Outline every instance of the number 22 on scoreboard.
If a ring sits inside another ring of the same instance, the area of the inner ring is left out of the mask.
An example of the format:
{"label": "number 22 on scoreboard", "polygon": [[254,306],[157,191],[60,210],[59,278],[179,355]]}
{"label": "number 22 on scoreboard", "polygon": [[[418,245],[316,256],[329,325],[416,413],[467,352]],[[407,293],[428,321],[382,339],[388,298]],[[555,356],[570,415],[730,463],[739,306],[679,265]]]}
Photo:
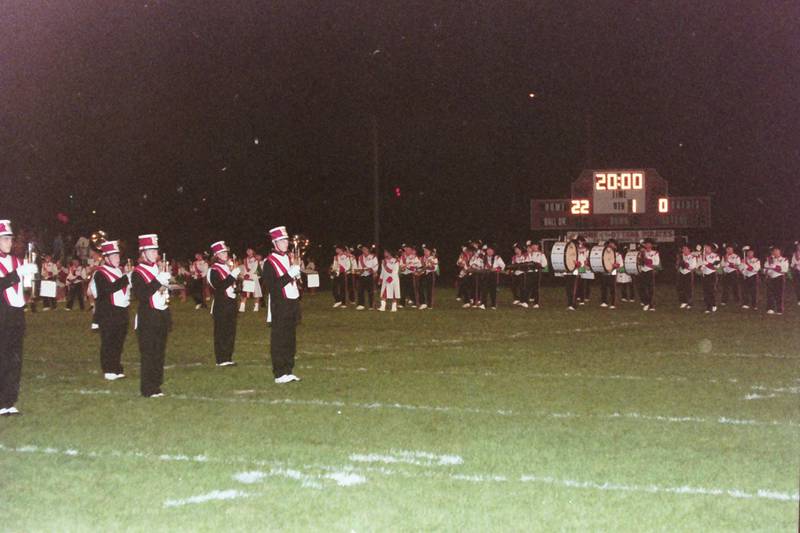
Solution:
{"label": "number 22 on scoreboard", "polygon": [[590,204],[588,199],[572,199],[571,202],[571,214],[578,215],[589,214],[589,210]]}

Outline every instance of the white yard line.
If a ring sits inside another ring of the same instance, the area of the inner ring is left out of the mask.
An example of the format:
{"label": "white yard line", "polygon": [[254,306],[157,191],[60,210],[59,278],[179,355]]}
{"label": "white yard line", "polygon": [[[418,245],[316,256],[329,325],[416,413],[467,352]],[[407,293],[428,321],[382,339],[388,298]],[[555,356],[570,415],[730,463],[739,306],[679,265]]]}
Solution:
{"label": "white yard line", "polygon": [[[421,405],[375,402],[366,403],[335,400],[282,398],[274,399],[264,399],[240,397],[217,397],[182,395],[169,395],[160,401],[177,400],[186,401],[237,403],[274,406],[279,405],[320,407],[329,408],[351,408],[369,410],[397,410],[415,412],[468,413],[472,414],[547,418],[560,419],[615,419],[638,420],[653,422],[716,424],[738,426],[779,427],[800,428],[800,422],[789,421],[742,419],[724,416],[714,417],[684,416],[649,414],[634,412],[592,413],[530,411],[516,411],[509,409],[487,409],[466,407]],[[79,389],[71,394],[132,397],[134,395],[115,392],[103,389],[99,390]]]}
{"label": "white yard line", "polygon": [[[800,494],[767,489],[747,490],[732,488],[685,486],[674,487],[655,484],[644,485],[617,483],[609,481],[578,480],[535,474],[525,474],[518,476],[484,473],[455,473],[447,471],[427,470],[417,473],[348,465],[337,466],[306,465],[302,468],[329,471],[328,473],[317,475],[304,473],[288,467],[276,467],[269,472],[257,471],[242,472],[234,475],[233,479],[241,483],[250,485],[261,482],[274,474],[301,481],[305,479],[323,479],[335,481],[337,486],[346,487],[363,484],[367,479],[358,472],[368,471],[388,477],[397,476],[413,479],[421,478],[460,481],[471,483],[531,483],[555,486],[571,489],[626,492],[648,494],[671,494],[683,496],[726,497],[740,499],[759,499],[796,504]],[[0,443],[0,452],[29,454],[34,453],[72,457],[105,458],[124,457],[151,460],[173,460],[180,457],[191,462],[198,457],[204,457],[199,462],[250,464],[254,465],[285,464],[279,461],[239,458],[233,460],[186,454],[158,454],[138,451],[116,452],[83,452],[73,449],[65,449],[27,445],[14,447]],[[216,490],[209,493],[181,499],[166,500],[164,506],[170,507],[224,500],[229,500],[258,495],[236,490]]]}

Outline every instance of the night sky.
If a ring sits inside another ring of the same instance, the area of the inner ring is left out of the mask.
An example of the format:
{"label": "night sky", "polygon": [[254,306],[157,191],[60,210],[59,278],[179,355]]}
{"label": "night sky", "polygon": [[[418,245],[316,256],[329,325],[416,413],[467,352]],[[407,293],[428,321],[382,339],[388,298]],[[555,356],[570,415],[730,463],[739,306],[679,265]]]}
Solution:
{"label": "night sky", "polygon": [[[756,240],[762,244],[800,238],[800,3],[715,1],[657,2],[377,2],[157,1],[26,0],[0,2],[0,214],[25,224],[57,231],[56,212],[68,213],[72,223],[64,232],[99,229],[131,240],[138,232],[160,232],[165,250],[190,251],[222,238],[236,245],[265,242],[265,230],[279,223],[306,234],[314,243],[363,242],[372,240],[372,124],[375,119],[379,136],[384,243],[427,242],[452,249],[467,238],[491,239],[506,245],[528,236],[530,197],[568,197],[570,184],[584,167],[655,167],[669,183],[671,195],[712,194],[715,233],[722,239]],[[587,150],[587,123],[591,123],[591,150]]]}

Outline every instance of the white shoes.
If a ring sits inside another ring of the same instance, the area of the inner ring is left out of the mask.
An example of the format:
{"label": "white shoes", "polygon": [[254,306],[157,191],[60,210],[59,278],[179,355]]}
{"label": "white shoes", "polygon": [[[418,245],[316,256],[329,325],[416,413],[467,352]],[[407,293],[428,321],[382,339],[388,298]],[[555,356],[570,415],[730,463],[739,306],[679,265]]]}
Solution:
{"label": "white shoes", "polygon": [[774,313],[776,312],[771,309],[769,309],[766,313],[766,314],[771,315],[776,314]]}
{"label": "white shoes", "polygon": [[610,305],[609,308],[611,310],[613,310],[617,308],[613,305]]}
{"label": "white shoes", "polygon": [[394,302],[392,303],[391,312],[397,312],[398,306],[396,302]]}
{"label": "white shoes", "polygon": [[521,307],[526,309],[529,308],[529,304],[524,302],[518,305],[522,306]]}
{"label": "white shoes", "polygon": [[195,309],[195,310],[199,310],[202,306],[202,304],[196,304]]}
{"label": "white shoes", "polygon": [[568,306],[567,310],[568,309],[570,311],[574,311],[577,309],[573,306]]}
{"label": "white shoes", "polygon": [[358,305],[356,308],[356,310],[363,310],[366,308],[362,305]]}
{"label": "white shoes", "polygon": [[532,307],[535,309],[538,309],[539,308],[539,304],[534,304]]}
{"label": "white shoes", "polygon": [[240,303],[239,311],[240,313],[244,313],[245,311],[245,305],[243,302],[241,305]]}
{"label": "white shoes", "polygon": [[99,324],[95,323],[92,323],[91,326],[91,330],[99,330]]}
{"label": "white shoes", "polygon": [[292,382],[298,382],[302,380],[293,374],[287,374],[274,379],[276,384],[284,384]]}
{"label": "white shoes", "polygon": [[422,304],[419,308],[419,310],[423,310],[428,308],[427,304]]}
{"label": "white shoes", "polygon": [[253,311],[254,312],[258,312],[259,310],[259,304],[255,304]]}
{"label": "white shoes", "polygon": [[119,379],[122,379],[126,377],[124,373],[117,374],[115,373],[104,373],[104,379],[110,381],[115,381]]}
{"label": "white shoes", "polygon": [[160,398],[165,396],[164,393],[160,392],[148,396],[148,398]]}
{"label": "white shoes", "polygon": [[514,300],[512,303],[512,305],[518,305],[520,303],[519,300]]}
{"label": "white shoes", "polygon": [[747,309],[745,310],[749,309],[749,306],[747,305],[742,305],[741,308],[743,309]]}
{"label": "white shoes", "polygon": [[601,309],[602,308],[605,308],[609,306],[604,302],[600,304]]}
{"label": "white shoes", "polygon": [[384,300],[382,301],[381,302],[380,306],[378,309],[379,311],[384,312],[386,309],[386,301]]}
{"label": "white shoes", "polygon": [[687,304],[685,303],[681,303],[680,305],[680,309],[685,309],[687,308]]}
{"label": "white shoes", "polygon": [[644,311],[648,311],[650,307],[649,305],[644,305],[643,308]]}
{"label": "white shoes", "polygon": [[14,406],[12,406],[12,407],[0,409],[0,416],[6,416],[19,415],[21,414],[18,409]]}
{"label": "white shoes", "polygon": [[224,362],[216,364],[217,367],[223,367],[232,366],[236,366],[236,363],[233,361],[224,361]]}
{"label": "white shoes", "polygon": [[470,308],[471,306],[471,304],[470,303],[466,303],[462,305],[462,308]]}
{"label": "white shoes", "polygon": [[716,307],[718,306],[713,306],[711,310],[712,312],[716,312],[718,308]]}
{"label": "white shoes", "polygon": [[480,304],[478,307],[479,309],[483,310],[487,309],[486,308],[484,304]]}

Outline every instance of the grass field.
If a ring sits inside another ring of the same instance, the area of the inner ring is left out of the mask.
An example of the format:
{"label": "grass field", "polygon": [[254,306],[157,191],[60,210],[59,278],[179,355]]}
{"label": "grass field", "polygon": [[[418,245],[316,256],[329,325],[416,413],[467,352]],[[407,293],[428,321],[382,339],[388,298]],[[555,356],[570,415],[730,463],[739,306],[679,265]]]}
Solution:
{"label": "grass field", "polygon": [[544,309],[524,311],[510,306],[505,291],[498,311],[461,310],[451,292],[441,291],[435,311],[402,310],[395,314],[332,309],[329,293],[307,297],[299,333],[298,384],[275,386],[267,360],[268,334],[262,313],[240,316],[235,368],[214,368],[210,316],[185,304],[174,304],[174,328],[169,341],[164,399],[138,397],[138,353],[133,335],[129,335],[124,358],[129,379],[108,384],[99,375],[98,336],[88,333],[89,313],[60,312],[29,315],[20,417],[0,419],[0,529],[7,531],[245,531],[276,530],[383,531],[413,530],[494,531],[596,530],[613,531],[796,531],[798,522],[798,480],[800,468],[800,308],[791,305],[782,318],[724,308],[714,315],[676,310],[670,287],[661,287],[657,313],[643,313],[637,304],[625,304],[615,311],[601,310],[595,301],[571,314],[564,309],[561,289],[547,289]]}

